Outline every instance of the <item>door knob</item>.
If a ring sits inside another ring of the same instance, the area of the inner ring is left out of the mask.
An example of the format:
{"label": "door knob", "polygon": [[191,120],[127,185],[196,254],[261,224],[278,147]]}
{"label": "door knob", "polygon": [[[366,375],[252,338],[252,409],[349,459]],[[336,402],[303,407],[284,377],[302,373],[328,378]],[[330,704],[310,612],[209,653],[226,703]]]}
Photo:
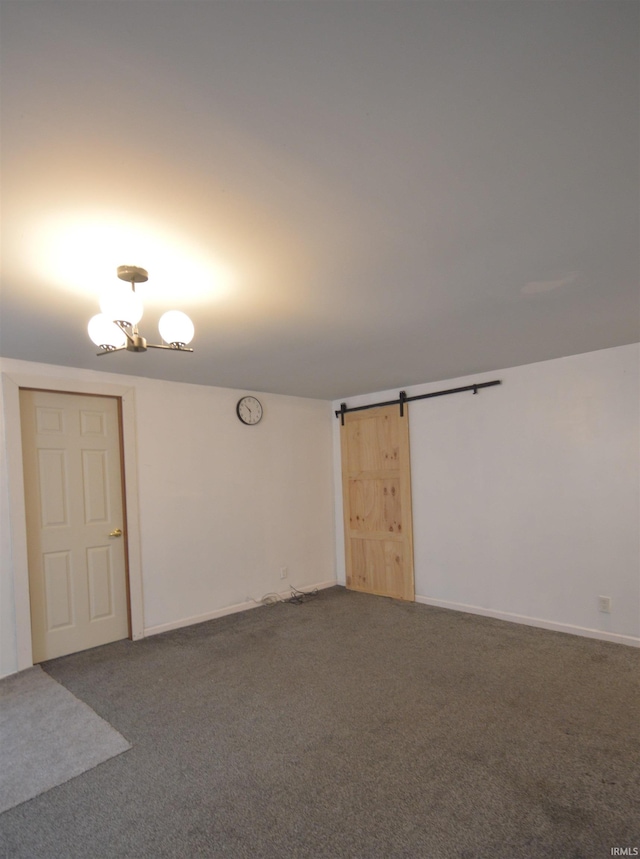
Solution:
{"label": "door knob", "polygon": [[109,535],[111,537],[118,537],[122,536],[122,530],[118,528],[110,532]]}

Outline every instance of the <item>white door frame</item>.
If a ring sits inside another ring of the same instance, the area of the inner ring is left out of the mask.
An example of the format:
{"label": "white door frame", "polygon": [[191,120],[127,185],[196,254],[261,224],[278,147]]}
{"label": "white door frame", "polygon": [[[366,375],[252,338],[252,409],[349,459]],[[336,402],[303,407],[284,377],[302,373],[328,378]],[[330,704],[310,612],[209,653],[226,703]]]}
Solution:
{"label": "white door frame", "polygon": [[33,666],[25,504],[20,415],[19,388],[24,387],[80,394],[119,397],[122,403],[122,425],[127,523],[129,591],[132,640],[144,638],[144,624],[138,491],[135,419],[135,388],[93,381],[87,382],[18,373],[1,373],[1,379],[5,412],[5,427],[9,497],[9,524],[11,536],[15,615],[17,670],[20,671]]}

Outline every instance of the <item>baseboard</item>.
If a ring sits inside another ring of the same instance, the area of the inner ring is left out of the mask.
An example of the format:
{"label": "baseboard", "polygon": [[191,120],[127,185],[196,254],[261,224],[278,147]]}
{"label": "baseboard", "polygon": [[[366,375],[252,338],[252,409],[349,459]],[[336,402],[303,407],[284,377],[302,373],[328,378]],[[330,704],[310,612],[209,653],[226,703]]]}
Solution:
{"label": "baseboard", "polygon": [[621,634],[567,624],[559,623],[542,619],[489,609],[482,607],[454,602],[439,600],[417,595],[415,595],[415,602],[442,608],[490,617],[502,620],[565,633],[603,640],[634,647],[640,647],[640,638]]}
{"label": "baseboard", "polygon": [[[189,617],[167,623],[145,628],[144,637],[147,637],[192,625],[215,619],[224,616],[260,607],[263,603],[259,600],[250,599],[239,603],[199,615]],[[321,590],[336,586],[338,582],[334,579],[329,581],[308,585],[301,588],[302,591]],[[285,599],[291,595],[291,589],[277,593],[281,598]]]}

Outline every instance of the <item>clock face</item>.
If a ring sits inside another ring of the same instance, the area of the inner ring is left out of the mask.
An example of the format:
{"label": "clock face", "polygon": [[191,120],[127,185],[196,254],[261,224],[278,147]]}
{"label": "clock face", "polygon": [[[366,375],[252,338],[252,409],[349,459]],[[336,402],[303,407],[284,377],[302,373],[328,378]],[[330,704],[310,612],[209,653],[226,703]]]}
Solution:
{"label": "clock face", "polygon": [[255,425],[261,420],[263,413],[262,406],[258,399],[252,396],[245,396],[238,401],[236,411],[239,419],[246,425]]}

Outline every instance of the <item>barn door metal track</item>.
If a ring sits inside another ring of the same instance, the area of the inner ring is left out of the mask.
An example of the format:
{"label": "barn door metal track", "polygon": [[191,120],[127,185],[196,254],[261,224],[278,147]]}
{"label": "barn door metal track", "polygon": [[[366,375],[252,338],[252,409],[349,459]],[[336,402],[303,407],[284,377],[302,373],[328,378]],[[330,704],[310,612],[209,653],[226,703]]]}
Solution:
{"label": "barn door metal track", "polygon": [[400,391],[398,399],[347,408],[346,403],[341,403],[340,409],[335,411],[335,416],[341,418],[341,424],[344,425],[344,416],[346,413],[364,410],[379,407],[399,404],[400,408],[400,417],[404,416],[404,404],[414,401],[458,393],[468,391],[473,391],[474,396],[480,389],[495,386],[501,384],[501,379],[487,382],[477,383],[461,387],[408,397],[405,391]]}

